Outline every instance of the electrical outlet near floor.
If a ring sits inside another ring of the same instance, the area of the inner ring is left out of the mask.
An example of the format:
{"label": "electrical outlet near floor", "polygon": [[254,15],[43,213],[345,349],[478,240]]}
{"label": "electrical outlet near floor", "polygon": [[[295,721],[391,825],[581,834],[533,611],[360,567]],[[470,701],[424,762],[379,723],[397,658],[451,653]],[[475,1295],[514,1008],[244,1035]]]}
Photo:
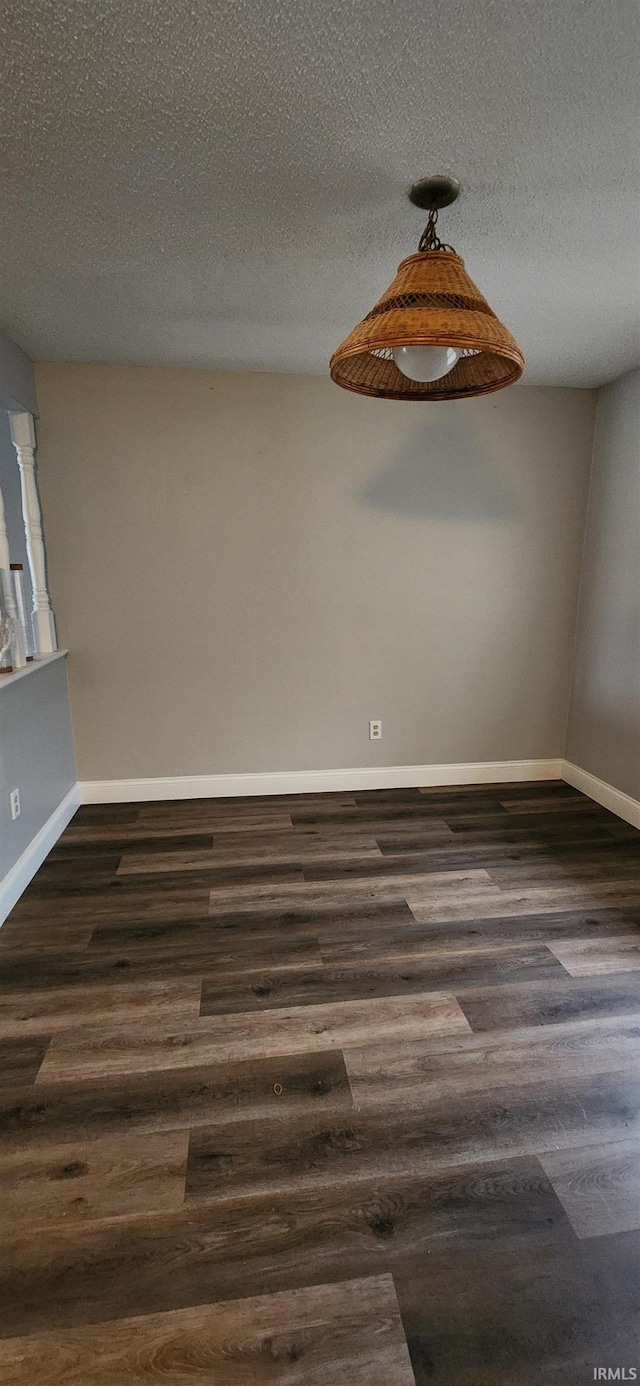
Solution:
{"label": "electrical outlet near floor", "polygon": [[369,721],[369,740],[382,739],[382,721],[378,719]]}
{"label": "electrical outlet near floor", "polygon": [[17,819],[20,815],[21,812],[19,788],[16,788],[10,792],[10,800],[11,816],[13,820]]}

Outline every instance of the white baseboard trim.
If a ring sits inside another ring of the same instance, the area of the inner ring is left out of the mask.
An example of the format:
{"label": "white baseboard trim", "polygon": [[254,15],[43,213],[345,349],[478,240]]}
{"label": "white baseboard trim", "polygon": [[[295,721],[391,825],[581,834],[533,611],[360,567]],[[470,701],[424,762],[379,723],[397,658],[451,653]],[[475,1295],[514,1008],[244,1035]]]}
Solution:
{"label": "white baseboard trim", "polygon": [[0,925],[4,922],[11,911],[82,802],[80,786],[76,783],[61,802],[7,874],[0,883]]}
{"label": "white baseboard trim", "polygon": [[439,765],[373,767],[327,770],[168,777],[80,782],[82,803],[108,803],[215,797],[258,796],[411,787],[427,787],[553,779],[561,779],[562,759],[550,759]]}
{"label": "white baseboard trim", "polygon": [[565,781],[621,818],[640,830],[640,802],[597,777],[568,761],[563,762],[562,777]]}

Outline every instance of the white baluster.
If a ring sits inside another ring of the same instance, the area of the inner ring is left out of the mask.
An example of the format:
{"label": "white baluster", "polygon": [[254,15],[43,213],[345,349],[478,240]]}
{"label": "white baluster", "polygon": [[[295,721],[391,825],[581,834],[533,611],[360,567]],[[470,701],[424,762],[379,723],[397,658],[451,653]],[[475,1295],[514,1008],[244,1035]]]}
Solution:
{"label": "white baluster", "polygon": [[10,567],[10,557],[8,539],[5,517],[4,502],[1,487],[0,490],[0,570],[9,571]]}
{"label": "white baluster", "polygon": [[11,436],[16,450],[20,472],[23,516],[33,596],[33,631],[38,653],[43,654],[57,650],[55,623],[47,586],[45,556],[40,506],[35,476],[35,433],[32,415],[24,413],[10,413]]}

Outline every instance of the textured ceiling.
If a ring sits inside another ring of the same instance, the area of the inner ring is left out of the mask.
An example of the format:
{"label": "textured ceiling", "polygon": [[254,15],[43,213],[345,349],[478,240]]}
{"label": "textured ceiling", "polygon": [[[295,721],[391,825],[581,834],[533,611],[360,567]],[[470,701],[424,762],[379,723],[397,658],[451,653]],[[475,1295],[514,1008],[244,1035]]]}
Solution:
{"label": "textured ceiling", "polygon": [[402,256],[414,250],[425,218],[404,199],[407,184],[429,171],[453,171],[463,182],[462,201],[441,215],[441,230],[466,259],[467,269],[525,349],[528,382],[592,386],[612,378],[640,360],[638,242],[640,93],[638,11],[632,0],[225,0],[5,0],[0,35],[1,323],[35,358],[312,371],[325,369],[330,351],[382,293]]}

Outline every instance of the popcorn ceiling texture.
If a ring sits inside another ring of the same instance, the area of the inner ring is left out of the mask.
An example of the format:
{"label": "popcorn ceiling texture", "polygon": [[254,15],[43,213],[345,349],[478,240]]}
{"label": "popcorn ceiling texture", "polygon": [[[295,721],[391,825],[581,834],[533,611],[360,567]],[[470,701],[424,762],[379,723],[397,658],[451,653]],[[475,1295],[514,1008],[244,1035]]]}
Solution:
{"label": "popcorn ceiling texture", "polygon": [[636,0],[227,0],[5,0],[0,35],[2,325],[36,358],[312,372],[325,370],[330,351],[381,295],[402,256],[414,250],[425,219],[403,196],[411,180],[431,171],[452,171],[463,181],[463,199],[440,216],[444,235],[464,256],[469,272],[525,350],[528,382],[591,386],[612,378],[638,361],[638,41]]}

